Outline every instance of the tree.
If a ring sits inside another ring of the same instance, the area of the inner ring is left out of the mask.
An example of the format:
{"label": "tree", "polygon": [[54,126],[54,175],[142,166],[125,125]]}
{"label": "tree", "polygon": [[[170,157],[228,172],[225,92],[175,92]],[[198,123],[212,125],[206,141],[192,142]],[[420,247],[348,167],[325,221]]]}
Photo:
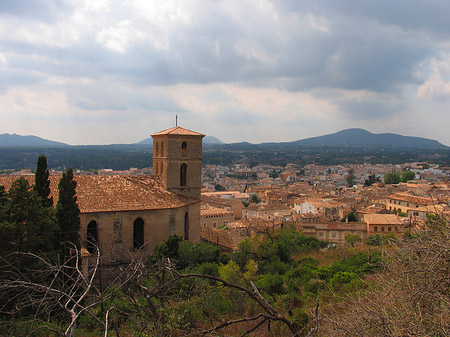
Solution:
{"label": "tree", "polygon": [[[80,239],[79,235],[80,225],[80,220],[79,216],[80,212],[77,202],[76,191],[76,182],[73,178],[73,172],[70,167],[63,175],[58,185],[59,191],[59,198],[56,207],[56,215],[60,230],[60,242],[67,247],[67,242],[70,242],[78,248],[76,249],[80,249]],[[65,254],[68,252],[65,249]]]}
{"label": "tree", "polygon": [[97,249],[96,259],[91,264],[89,270],[83,270],[81,263],[81,253],[74,244],[72,257],[59,264],[50,260],[45,256],[29,252],[15,252],[19,260],[23,258],[34,261],[33,266],[27,270],[27,274],[17,268],[17,265],[0,257],[0,265],[5,275],[0,281],[0,311],[3,316],[0,322],[0,334],[11,336],[34,336],[55,335],[71,337],[75,336],[77,328],[90,329],[82,323],[92,321],[99,325],[107,337],[107,331],[112,328],[114,316],[122,313],[115,300],[118,292],[135,274],[142,267],[142,263],[132,263],[126,266],[122,266],[118,277],[113,280],[107,288],[101,292],[95,285],[101,257],[100,253]]}
{"label": "tree", "polygon": [[351,245],[353,248],[356,243],[362,242],[362,240],[360,236],[356,234],[349,234],[345,235],[345,241]]}
{"label": "tree", "polygon": [[350,168],[348,176],[346,178],[347,183],[347,187],[352,187],[355,183],[355,178],[356,178],[354,174],[354,170]]}
{"label": "tree", "polygon": [[365,186],[370,186],[375,183],[379,181],[379,177],[378,179],[374,173],[373,175],[369,175],[368,177],[369,178],[365,180],[364,185]]}
{"label": "tree", "polygon": [[249,199],[250,203],[254,203],[257,204],[261,201],[260,200],[257,194],[252,194]]}
{"label": "tree", "polygon": [[399,173],[386,173],[384,179],[385,184],[396,184],[400,183],[401,179],[401,177]]}
{"label": "tree", "polygon": [[217,184],[214,185],[216,191],[225,191],[226,189],[223,185]]}
{"label": "tree", "polygon": [[415,173],[412,171],[403,171],[401,175],[401,181],[404,183],[408,182],[408,181],[416,179],[415,178]]}
{"label": "tree", "polygon": [[47,160],[45,155],[40,155],[37,162],[37,167],[35,175],[35,184],[34,188],[38,194],[42,199],[42,203],[44,207],[49,207],[53,206],[53,197],[49,197],[50,195],[50,188],[49,171],[47,167]]}
{"label": "tree", "polygon": [[4,190],[1,194],[3,194],[3,212],[0,230],[2,234],[2,246],[1,250],[4,252],[25,251],[40,253],[49,253],[54,251],[55,235],[57,231],[57,225],[54,216],[53,209],[42,206],[42,200],[34,189],[33,190],[25,178],[21,177],[13,183],[7,195],[7,200],[5,200]]}

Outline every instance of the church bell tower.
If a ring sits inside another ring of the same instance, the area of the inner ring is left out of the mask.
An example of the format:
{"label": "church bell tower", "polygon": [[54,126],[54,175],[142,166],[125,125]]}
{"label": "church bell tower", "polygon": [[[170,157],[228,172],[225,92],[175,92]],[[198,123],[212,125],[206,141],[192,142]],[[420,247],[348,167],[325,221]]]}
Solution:
{"label": "church bell tower", "polygon": [[205,135],[176,126],[172,128],[153,134],[152,133],[153,143],[153,174],[161,177],[167,190],[184,196],[196,198],[200,200],[201,196],[201,179],[202,157],[202,140]]}

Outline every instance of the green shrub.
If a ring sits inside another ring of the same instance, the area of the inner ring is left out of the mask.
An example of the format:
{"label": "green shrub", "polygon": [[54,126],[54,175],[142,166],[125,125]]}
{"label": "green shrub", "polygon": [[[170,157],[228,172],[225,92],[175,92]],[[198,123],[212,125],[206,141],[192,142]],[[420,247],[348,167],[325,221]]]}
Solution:
{"label": "green shrub", "polygon": [[282,277],[280,275],[276,274],[267,274],[262,276],[257,280],[256,284],[258,288],[264,289],[272,293],[276,294],[280,294],[284,293],[284,281]]}

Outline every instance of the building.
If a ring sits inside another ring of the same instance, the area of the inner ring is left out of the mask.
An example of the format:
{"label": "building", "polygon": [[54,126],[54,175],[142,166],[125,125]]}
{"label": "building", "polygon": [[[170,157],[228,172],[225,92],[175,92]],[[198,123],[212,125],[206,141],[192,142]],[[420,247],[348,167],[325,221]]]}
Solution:
{"label": "building", "polygon": [[403,222],[397,215],[393,214],[364,214],[364,221],[367,226],[367,236],[375,235],[377,234],[384,235],[388,235],[392,234],[399,238],[403,237],[406,230]]}
{"label": "building", "polygon": [[309,223],[304,223],[298,222],[296,224],[296,228],[302,231],[305,236],[314,237],[321,240],[334,243],[340,246],[346,244],[345,238],[348,234],[357,235],[361,237],[361,241],[364,242],[367,237],[367,228],[366,224],[362,223],[353,223],[331,222]]}
{"label": "building", "polygon": [[396,193],[388,196],[385,200],[386,205],[386,209],[390,211],[398,211],[403,213],[407,213],[411,209],[418,208],[422,206],[427,206],[432,205],[436,203],[433,199],[426,197],[411,194],[407,193]]}
{"label": "building", "polygon": [[283,220],[292,216],[292,210],[290,206],[283,204],[271,204],[261,205],[251,204],[246,208],[242,209],[242,218],[247,219],[258,218],[266,220],[272,220],[279,219]]}
{"label": "building", "polygon": [[215,228],[226,227],[230,223],[234,222],[235,220],[233,212],[224,209],[212,207],[202,207],[200,211],[200,222],[202,228]]}

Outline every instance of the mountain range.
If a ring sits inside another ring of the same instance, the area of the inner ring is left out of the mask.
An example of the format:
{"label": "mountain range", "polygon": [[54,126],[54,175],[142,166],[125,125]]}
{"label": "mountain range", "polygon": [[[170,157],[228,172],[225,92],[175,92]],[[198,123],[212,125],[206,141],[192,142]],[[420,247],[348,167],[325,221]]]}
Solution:
{"label": "mountain range", "polygon": [[[450,148],[435,140],[425,138],[406,136],[390,133],[375,134],[363,129],[354,128],[344,130],[331,134],[289,142],[275,143],[263,143],[258,145],[263,146],[271,146],[275,145],[282,146],[312,147],[319,146],[362,147],[393,148],[416,149],[448,149]],[[27,147],[50,148],[55,148],[72,147],[64,143],[52,141],[35,136],[24,136],[6,133],[0,135],[0,147]],[[203,144],[220,145],[226,145],[215,137],[211,136],[205,136]],[[152,138],[147,138],[135,144],[130,144],[127,146],[133,146],[152,145]],[[235,143],[251,147],[258,144],[242,143]]]}

